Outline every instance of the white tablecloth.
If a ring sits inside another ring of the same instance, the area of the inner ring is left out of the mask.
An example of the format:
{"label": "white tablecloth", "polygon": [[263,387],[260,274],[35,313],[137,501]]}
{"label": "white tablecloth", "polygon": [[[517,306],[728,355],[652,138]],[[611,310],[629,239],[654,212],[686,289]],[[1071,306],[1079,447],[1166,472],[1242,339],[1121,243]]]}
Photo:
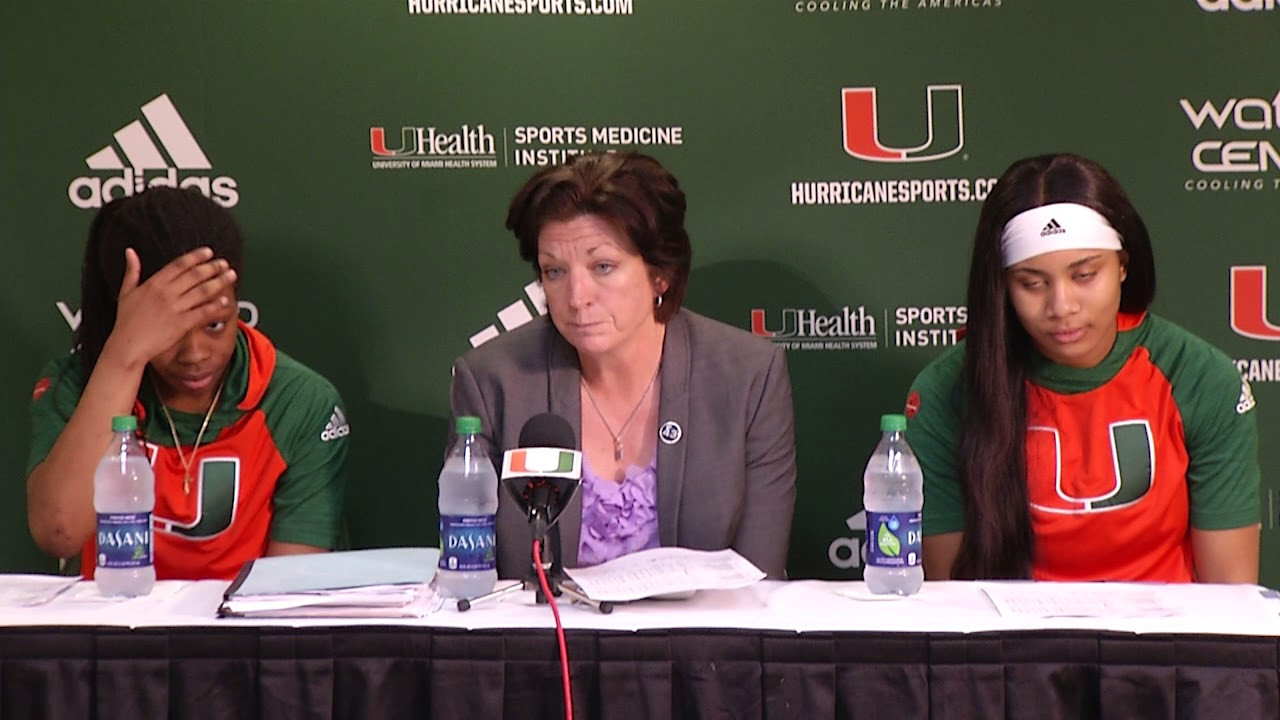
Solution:
{"label": "white tablecloth", "polygon": [[[1175,633],[1280,636],[1280,596],[1264,587],[1241,585],[1178,585],[1107,583],[1016,584],[1013,589],[1081,597],[1106,597],[1112,607],[1141,606],[1155,597],[1160,601],[1160,616],[1039,617],[1002,615],[985,591],[988,583],[926,582],[920,593],[911,597],[888,599],[870,596],[860,582],[794,581],[764,582],[740,590],[702,591],[686,600],[649,600],[619,605],[609,616],[561,598],[561,615],[565,628],[628,631],[662,628],[738,628],[808,632],[979,632],[1030,629],[1075,629],[1146,633]],[[534,603],[532,593],[522,591],[463,613],[446,603],[440,610],[419,619],[221,619],[215,613],[228,583],[221,581],[160,581],[149,596],[125,600],[101,598],[92,582],[82,581],[51,598],[64,579],[26,575],[0,575],[0,626],[111,626],[134,627],[399,625],[481,629],[520,627],[553,628],[551,610]]]}

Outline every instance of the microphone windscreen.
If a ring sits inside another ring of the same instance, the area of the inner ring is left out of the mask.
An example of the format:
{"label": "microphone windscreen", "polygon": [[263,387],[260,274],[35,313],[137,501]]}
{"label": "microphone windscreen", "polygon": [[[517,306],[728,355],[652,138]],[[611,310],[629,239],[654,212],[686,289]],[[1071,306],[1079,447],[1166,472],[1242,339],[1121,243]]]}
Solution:
{"label": "microphone windscreen", "polygon": [[576,449],[576,436],[570,424],[562,417],[553,413],[543,413],[530,418],[522,427],[519,437],[519,447],[546,447],[572,449]]}

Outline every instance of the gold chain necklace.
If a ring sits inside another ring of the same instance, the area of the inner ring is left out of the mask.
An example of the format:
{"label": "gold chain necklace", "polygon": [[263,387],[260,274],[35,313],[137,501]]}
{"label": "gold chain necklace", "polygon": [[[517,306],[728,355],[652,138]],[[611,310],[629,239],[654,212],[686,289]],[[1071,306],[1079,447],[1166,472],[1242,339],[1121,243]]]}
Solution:
{"label": "gold chain necklace", "polygon": [[[167,421],[175,444],[174,446],[184,470],[183,485],[184,494],[189,495],[191,479],[191,466],[194,462],[200,445],[213,413],[219,402],[226,380],[225,375],[217,389],[199,430],[189,459],[183,454],[173,419],[162,399],[160,402],[161,410]],[[160,396],[153,380],[152,384],[158,400]]]}
{"label": "gold chain necklace", "polygon": [[580,378],[581,385],[602,423],[614,441],[614,453],[615,461],[621,461],[624,453],[623,443],[621,437],[634,419],[638,411],[655,383],[661,368],[661,362],[657,367],[654,374],[641,397],[617,433],[613,431],[594,398],[584,378]]}

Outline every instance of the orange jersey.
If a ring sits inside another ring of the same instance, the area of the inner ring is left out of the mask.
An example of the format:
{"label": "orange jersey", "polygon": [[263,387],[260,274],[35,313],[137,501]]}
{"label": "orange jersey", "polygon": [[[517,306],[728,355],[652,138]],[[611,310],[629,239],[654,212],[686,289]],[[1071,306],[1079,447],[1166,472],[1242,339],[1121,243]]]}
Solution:
{"label": "orange jersey", "polygon": [[[1084,369],[1061,367],[1036,356],[1026,391],[1026,479],[1034,539],[1033,577],[1046,580],[1193,580],[1194,566],[1189,528],[1223,529],[1256,524],[1259,516],[1257,443],[1252,394],[1229,359],[1206,343],[1158,317],[1120,315],[1118,338],[1110,354],[1097,367]],[[963,415],[962,344],[931,364],[916,380],[909,403],[917,406],[907,434],[925,472],[925,535],[964,530],[963,500],[955,460],[956,434]]]}
{"label": "orange jersey", "polygon": [[[245,561],[263,556],[270,539],[329,548],[336,544],[340,520],[348,428],[337,393],[325,379],[277,351],[263,333],[242,325],[222,399],[214,412],[193,463],[193,443],[205,416],[170,411],[192,473],[189,488],[184,488],[184,469],[170,428],[150,383],[144,381],[134,411],[155,475],[154,554],[158,579],[233,578]],[[41,390],[33,402],[34,434],[28,472],[44,459],[78,402],[81,388],[78,357],[72,355],[52,362],[36,387]],[[82,550],[82,575],[90,578],[96,565],[94,538]]]}
{"label": "orange jersey", "polygon": [[[175,448],[146,443],[156,477],[156,502],[153,518],[157,578],[234,577],[246,560],[262,557],[266,550],[273,513],[271,501],[275,488],[275,482],[247,482],[251,478],[278,478],[287,466],[271,440],[264,413],[257,410],[248,412],[232,426],[224,430],[214,442],[201,446],[188,493],[183,487],[184,470]],[[86,577],[92,577],[95,549],[92,539],[85,547],[81,565]]]}

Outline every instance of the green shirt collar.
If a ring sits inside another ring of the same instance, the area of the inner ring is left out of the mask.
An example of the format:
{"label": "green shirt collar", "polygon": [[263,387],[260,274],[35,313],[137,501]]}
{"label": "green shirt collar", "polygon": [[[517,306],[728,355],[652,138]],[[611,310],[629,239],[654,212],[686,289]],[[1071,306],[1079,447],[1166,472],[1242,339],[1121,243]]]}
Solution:
{"label": "green shirt collar", "polygon": [[1052,391],[1069,394],[1089,391],[1098,387],[1115,377],[1132,355],[1148,327],[1150,319],[1148,314],[1134,327],[1119,331],[1111,349],[1101,362],[1095,366],[1087,368],[1077,368],[1054,363],[1033,349],[1030,360],[1031,379],[1035,383]]}
{"label": "green shirt collar", "polygon": [[[238,328],[236,344],[232,354],[222,394],[201,440],[202,445],[211,442],[221,430],[237,421],[242,414],[237,406],[244,398],[248,387],[249,351],[248,339],[244,327]],[[137,395],[147,415],[143,430],[147,440],[155,444],[170,447],[174,446],[174,440],[148,369]],[[183,447],[193,445],[205,418],[205,412],[190,413],[168,408]]]}

